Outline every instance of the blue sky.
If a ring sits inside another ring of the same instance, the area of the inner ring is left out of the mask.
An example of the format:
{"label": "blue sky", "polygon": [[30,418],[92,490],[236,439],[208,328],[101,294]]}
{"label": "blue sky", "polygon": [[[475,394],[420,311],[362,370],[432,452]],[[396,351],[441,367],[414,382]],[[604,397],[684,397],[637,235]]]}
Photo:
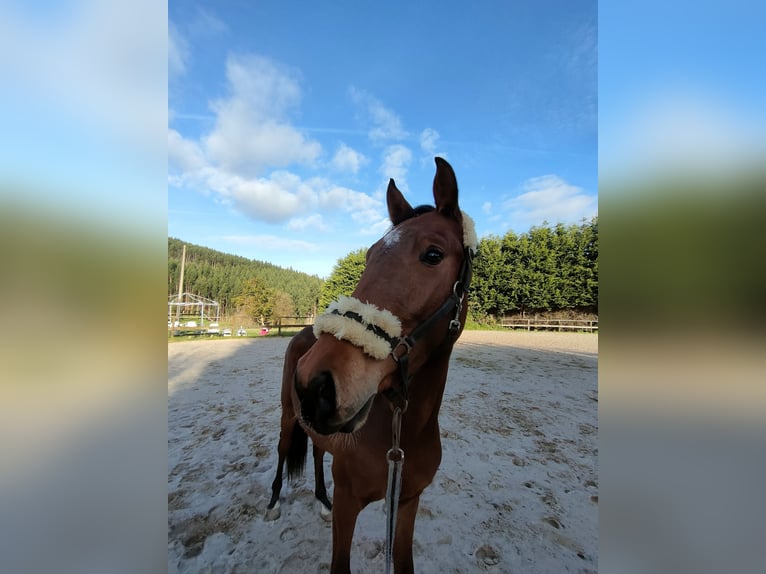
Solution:
{"label": "blue sky", "polygon": [[169,144],[168,234],[196,244],[325,276],[340,257],[374,242],[387,228],[384,191],[391,176],[412,204],[432,203],[433,156],[440,155],[452,163],[459,181],[461,207],[476,220],[479,236],[523,231],[544,221],[573,223],[597,214],[597,11],[595,2],[481,2],[467,10],[463,2],[392,2],[385,4],[342,2],[305,4],[301,9],[282,1],[259,2],[169,3]]}
{"label": "blue sky", "polygon": [[[600,3],[597,27],[595,2],[481,2],[466,10],[458,3],[387,3],[385,9],[336,3],[321,9],[288,10],[283,2],[166,4],[147,0],[124,1],[66,0],[59,2],[9,2],[0,4],[0,68],[6,81],[0,91],[0,169],[2,201],[16,202],[63,220],[80,219],[107,230],[124,229],[161,245],[165,233],[222,250],[326,275],[339,256],[372,242],[386,215],[380,192],[392,175],[414,203],[429,202],[434,153],[444,154],[457,170],[463,207],[477,220],[479,234],[522,231],[543,221],[575,221],[595,210],[597,135],[599,177],[642,175],[659,169],[722,170],[763,163],[766,151],[766,75],[760,73],[766,42],[762,29],[766,4],[749,0],[709,3]],[[277,127],[285,142],[299,136],[301,145],[271,146],[267,155],[232,130],[232,124],[248,137]],[[239,68],[284,81],[271,91],[249,90],[246,76],[228,77]],[[255,182],[267,191],[267,202],[241,196]]]}

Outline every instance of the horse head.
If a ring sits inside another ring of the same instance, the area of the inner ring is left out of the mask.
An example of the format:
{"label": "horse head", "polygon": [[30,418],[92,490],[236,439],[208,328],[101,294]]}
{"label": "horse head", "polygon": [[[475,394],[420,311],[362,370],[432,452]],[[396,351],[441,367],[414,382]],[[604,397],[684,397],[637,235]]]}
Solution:
{"label": "horse head", "polygon": [[[477,246],[472,220],[459,209],[457,181],[453,169],[444,159],[435,158],[437,168],[433,186],[434,206],[412,207],[390,179],[387,191],[387,205],[392,228],[368,250],[365,270],[351,297],[343,297],[331,304],[326,313],[317,318],[314,329],[318,341],[300,358],[295,373],[293,402],[303,422],[320,434],[349,433],[361,427],[365,422],[374,398],[379,393],[390,392],[402,384],[398,360],[406,353],[409,373],[417,373],[434,351],[449,339],[449,328],[453,330],[449,348],[462,330],[467,306],[460,303],[470,275],[470,254]],[[452,297],[456,302],[453,309],[447,303]],[[417,332],[418,345],[411,345],[413,338]]]}

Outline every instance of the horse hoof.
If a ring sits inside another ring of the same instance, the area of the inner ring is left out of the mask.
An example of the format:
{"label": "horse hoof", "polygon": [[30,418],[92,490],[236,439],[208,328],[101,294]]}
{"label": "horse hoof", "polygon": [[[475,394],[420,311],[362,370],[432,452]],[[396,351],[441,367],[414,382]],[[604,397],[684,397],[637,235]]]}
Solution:
{"label": "horse hoof", "polygon": [[320,510],[320,515],[323,520],[327,522],[331,522],[332,520],[332,511],[325,506],[322,502],[318,502],[318,503]]}
{"label": "horse hoof", "polygon": [[277,500],[273,508],[267,509],[264,518],[265,521],[273,521],[277,519],[281,516],[280,504]]}

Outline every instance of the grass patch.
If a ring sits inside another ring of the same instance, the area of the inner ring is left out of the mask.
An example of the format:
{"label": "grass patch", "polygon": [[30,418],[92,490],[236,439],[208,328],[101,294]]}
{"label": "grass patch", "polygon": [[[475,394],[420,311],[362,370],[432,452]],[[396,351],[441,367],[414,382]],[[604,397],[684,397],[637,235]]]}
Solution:
{"label": "grass patch", "polygon": [[466,330],[499,331],[506,330],[499,323],[491,320],[477,320],[473,318],[469,315],[466,320],[465,328]]}

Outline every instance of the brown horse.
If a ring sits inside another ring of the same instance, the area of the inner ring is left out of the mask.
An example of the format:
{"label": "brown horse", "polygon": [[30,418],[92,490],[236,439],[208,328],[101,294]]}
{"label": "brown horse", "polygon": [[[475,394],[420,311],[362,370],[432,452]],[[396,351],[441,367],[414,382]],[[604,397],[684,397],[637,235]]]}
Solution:
{"label": "brown horse", "polygon": [[[268,512],[271,518],[277,517],[283,465],[287,459],[288,476],[300,474],[305,464],[308,434],[313,441],[317,498],[332,512],[332,573],[350,572],[350,548],[358,514],[366,505],[385,496],[388,472],[387,453],[392,445],[392,415],[395,406],[405,410],[401,420],[401,447],[405,455],[393,549],[393,563],[396,573],[413,572],[412,545],[415,519],[421,493],[431,482],[442,460],[438,419],[452,348],[463,329],[467,308],[464,299],[470,281],[472,252],[477,248],[473,222],[459,209],[457,181],[449,163],[437,157],[433,191],[435,206],[412,207],[390,179],[386,202],[393,227],[368,250],[366,268],[351,298],[341,298],[309,328],[298,334],[288,346],[284,366],[281,397],[282,411],[278,468]],[[334,506],[327,500],[322,463],[324,450],[333,454]]]}

